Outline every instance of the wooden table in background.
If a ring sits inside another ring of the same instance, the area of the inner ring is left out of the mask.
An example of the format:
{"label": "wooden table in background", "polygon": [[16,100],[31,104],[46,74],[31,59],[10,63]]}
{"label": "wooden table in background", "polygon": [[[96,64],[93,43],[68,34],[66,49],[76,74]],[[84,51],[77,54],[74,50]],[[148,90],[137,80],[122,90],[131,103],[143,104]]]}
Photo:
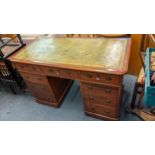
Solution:
{"label": "wooden table in background", "polygon": [[119,115],[122,93],[122,87],[123,75],[127,72],[130,52],[130,39],[126,38],[110,38],[112,39],[104,38],[61,38],[41,37],[28,46],[18,52],[9,58],[15,66],[19,71],[25,80],[29,88],[32,92],[37,102],[57,107],[60,106],[65,95],[69,89],[72,83],[72,80],[79,80],[81,87],[81,91],[84,101],[84,109],[85,113],[91,116],[103,119],[110,120],[119,120]]}

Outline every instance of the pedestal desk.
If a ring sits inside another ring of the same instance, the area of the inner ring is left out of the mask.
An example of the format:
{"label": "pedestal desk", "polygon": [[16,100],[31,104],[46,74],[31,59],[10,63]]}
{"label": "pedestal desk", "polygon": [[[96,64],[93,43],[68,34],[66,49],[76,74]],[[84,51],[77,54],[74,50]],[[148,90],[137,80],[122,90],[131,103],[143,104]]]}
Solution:
{"label": "pedestal desk", "polygon": [[119,113],[122,94],[122,84],[123,76],[127,71],[130,52],[130,39],[128,38],[59,38],[41,37],[36,40],[32,43],[9,58],[10,60],[21,74],[25,80],[34,97],[35,97],[37,102],[44,104],[50,105],[56,107],[60,106],[64,97],[69,89],[71,85],[73,80],[79,80],[81,87],[81,92],[83,97],[84,105],[84,112],[88,115],[106,120],[119,120]]}

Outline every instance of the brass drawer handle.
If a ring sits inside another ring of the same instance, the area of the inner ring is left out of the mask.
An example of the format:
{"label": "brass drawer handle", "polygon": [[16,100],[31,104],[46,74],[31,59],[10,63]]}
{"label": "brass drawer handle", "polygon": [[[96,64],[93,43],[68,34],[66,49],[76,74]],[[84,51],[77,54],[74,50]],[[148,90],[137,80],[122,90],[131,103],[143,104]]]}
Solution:
{"label": "brass drawer handle", "polygon": [[112,79],[112,77],[111,76],[107,76],[106,79],[106,80],[111,81]]}
{"label": "brass drawer handle", "polygon": [[96,80],[100,80],[100,76],[101,75],[97,74]]}
{"label": "brass drawer handle", "polygon": [[36,67],[32,67],[32,68],[35,72],[36,68]]}
{"label": "brass drawer handle", "polygon": [[105,102],[105,103],[110,104],[111,102],[111,100],[110,99],[106,99]]}
{"label": "brass drawer handle", "polygon": [[93,89],[93,86],[92,85],[88,85],[88,89]]}
{"label": "brass drawer handle", "polygon": [[89,97],[89,98],[92,103],[94,101],[94,97],[92,96]]}
{"label": "brass drawer handle", "polygon": [[48,70],[52,73],[55,72],[51,69]]}
{"label": "brass drawer handle", "polygon": [[56,75],[59,76],[61,74],[58,72],[56,72]]}
{"label": "brass drawer handle", "polygon": [[110,90],[109,88],[104,91],[107,93],[111,93],[111,88]]}
{"label": "brass drawer handle", "polygon": [[98,77],[96,77],[96,80],[100,80],[100,78]]}

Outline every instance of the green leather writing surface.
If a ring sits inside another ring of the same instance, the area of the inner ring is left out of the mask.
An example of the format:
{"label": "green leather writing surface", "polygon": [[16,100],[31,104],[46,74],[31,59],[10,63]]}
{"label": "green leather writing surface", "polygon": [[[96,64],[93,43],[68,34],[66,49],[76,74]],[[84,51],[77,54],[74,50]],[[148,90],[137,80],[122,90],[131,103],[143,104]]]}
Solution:
{"label": "green leather writing surface", "polygon": [[123,67],[127,50],[128,40],[130,39],[124,38],[99,38],[101,39],[95,38],[87,38],[54,38],[42,37],[35,41],[24,49],[17,53],[12,59],[19,61],[29,61],[41,63],[56,64],[64,64],[82,66],[93,67],[104,68],[110,70],[121,70]]}

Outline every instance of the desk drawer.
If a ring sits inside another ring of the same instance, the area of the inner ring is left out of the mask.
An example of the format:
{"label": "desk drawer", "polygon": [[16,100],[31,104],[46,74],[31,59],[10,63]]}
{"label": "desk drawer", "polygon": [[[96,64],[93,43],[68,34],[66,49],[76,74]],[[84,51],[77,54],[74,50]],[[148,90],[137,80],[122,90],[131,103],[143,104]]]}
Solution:
{"label": "desk drawer", "polygon": [[114,108],[118,106],[118,98],[113,96],[109,97],[111,96],[107,97],[103,96],[105,95],[101,96],[97,95],[99,94],[95,95],[96,94],[87,94],[85,93],[83,94],[84,96],[85,105],[86,104],[92,105],[90,104],[104,105],[104,106]]}
{"label": "desk drawer", "polygon": [[45,76],[37,75],[38,74],[33,74],[25,73],[21,72],[22,75],[26,82],[27,81],[28,81],[40,84],[44,84],[48,85],[48,82]]}
{"label": "desk drawer", "polygon": [[52,67],[42,67],[42,69],[44,73],[45,74],[49,76],[57,76],[55,77],[60,76],[60,73],[58,68]]}
{"label": "desk drawer", "polygon": [[36,73],[40,74],[42,73],[42,72],[39,66],[26,64],[17,64],[15,65],[18,70],[22,72],[28,72],[38,74]]}
{"label": "desk drawer", "polygon": [[89,93],[93,94],[97,93],[98,95],[107,96],[111,97],[118,96],[118,94],[119,88],[115,87],[113,87],[102,85],[96,84],[86,83],[82,82],[81,85],[82,91],[85,93]]}
{"label": "desk drawer", "polygon": [[92,81],[102,83],[114,84],[119,85],[122,83],[122,78],[120,76],[107,74],[92,72],[81,72],[80,74],[80,78],[81,80]]}
{"label": "desk drawer", "polygon": [[50,76],[54,76],[59,77],[73,79],[77,79],[78,72],[74,71],[75,70],[66,69],[51,67],[42,67],[42,69],[46,75]]}
{"label": "desk drawer", "polygon": [[60,76],[65,77],[63,78],[77,79],[78,77],[78,72],[73,70],[67,69],[59,69]]}
{"label": "desk drawer", "polygon": [[119,114],[119,113],[117,109],[108,108],[104,106],[100,105],[90,104],[86,104],[85,107],[85,111],[88,112],[95,113],[93,114],[99,115],[103,115],[104,116],[117,118]]}

